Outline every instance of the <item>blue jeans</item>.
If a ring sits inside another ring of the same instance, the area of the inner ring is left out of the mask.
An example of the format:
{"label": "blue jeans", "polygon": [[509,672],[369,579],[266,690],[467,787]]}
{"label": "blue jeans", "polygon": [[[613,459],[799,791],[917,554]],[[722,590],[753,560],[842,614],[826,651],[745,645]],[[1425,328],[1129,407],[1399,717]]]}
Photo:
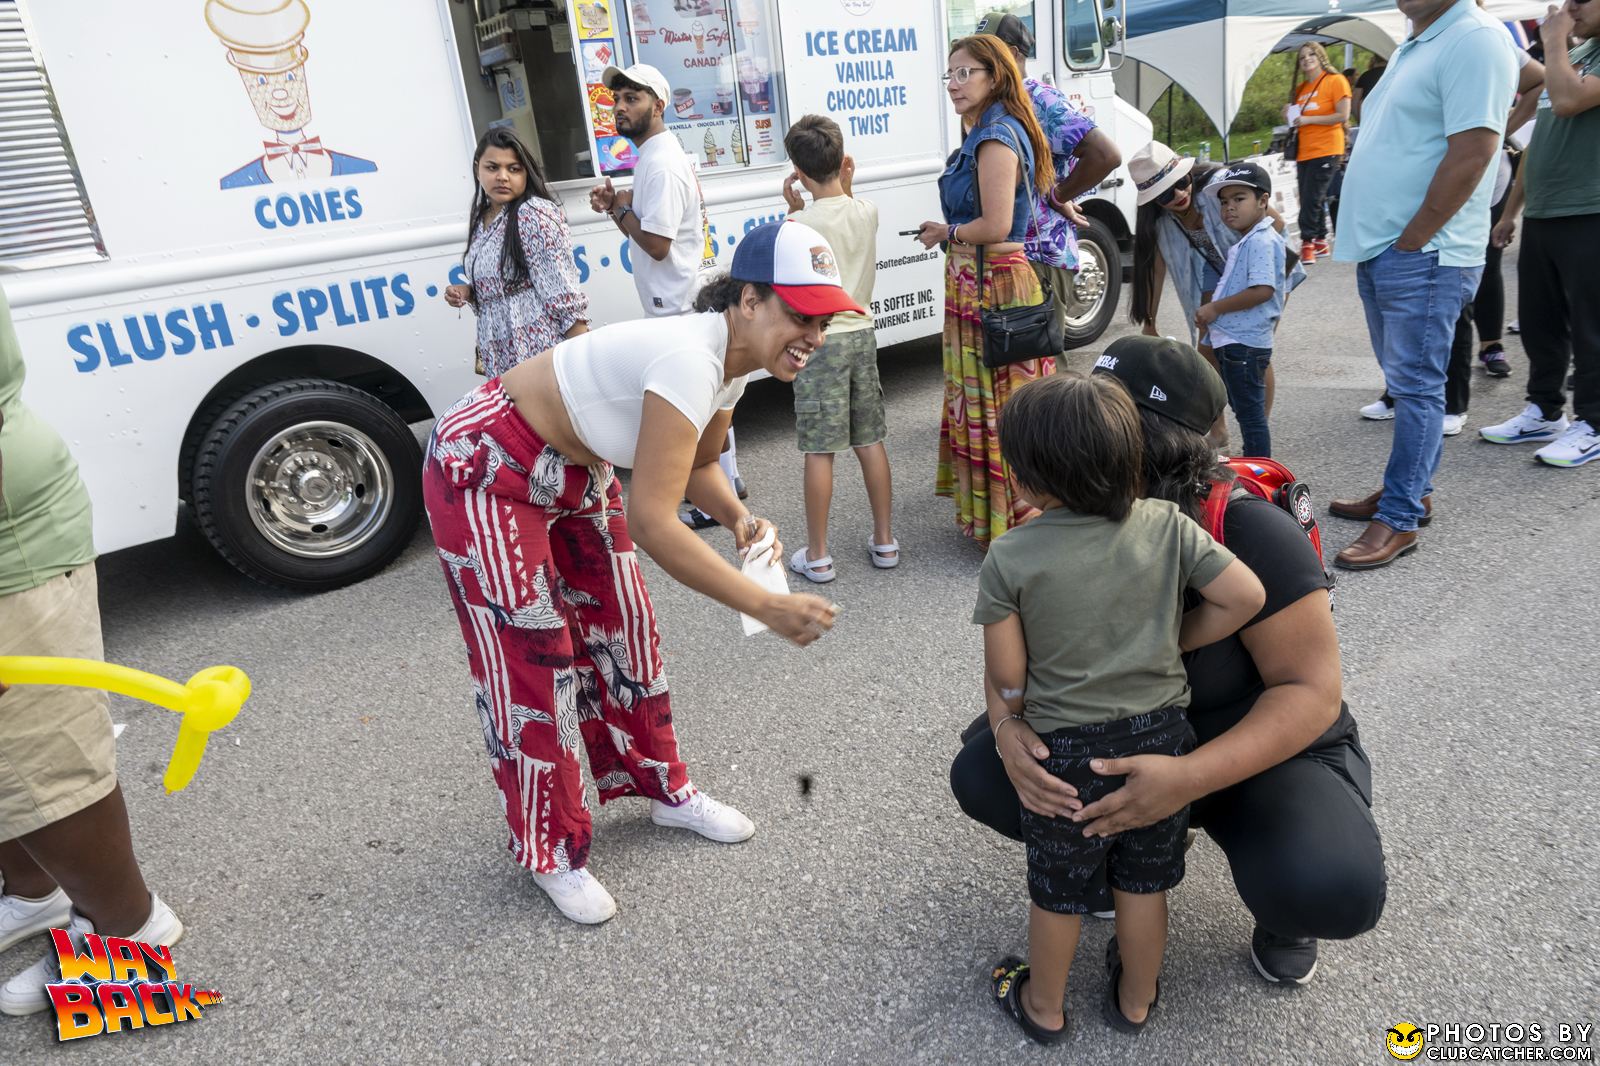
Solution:
{"label": "blue jeans", "polygon": [[1358,266],[1357,280],[1372,344],[1395,405],[1393,441],[1375,518],[1397,532],[1414,531],[1423,513],[1421,499],[1433,491],[1432,480],[1442,457],[1442,432],[1448,364],[1456,319],[1475,293],[1483,267],[1441,267],[1436,251],[1402,252],[1393,246]]}
{"label": "blue jeans", "polygon": [[1232,408],[1243,438],[1242,455],[1248,457],[1271,457],[1271,443],[1266,408],[1265,374],[1272,356],[1272,349],[1234,343],[1223,345],[1215,349],[1226,388],[1229,404]]}

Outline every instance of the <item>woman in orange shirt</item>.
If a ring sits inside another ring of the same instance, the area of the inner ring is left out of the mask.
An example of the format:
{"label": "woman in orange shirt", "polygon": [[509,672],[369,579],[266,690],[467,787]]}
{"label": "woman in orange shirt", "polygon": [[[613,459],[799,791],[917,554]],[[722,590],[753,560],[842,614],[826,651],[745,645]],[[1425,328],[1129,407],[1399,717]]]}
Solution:
{"label": "woman in orange shirt", "polygon": [[1332,65],[1322,45],[1311,41],[1299,48],[1298,61],[1303,80],[1296,88],[1294,102],[1285,107],[1287,122],[1298,129],[1297,154],[1300,234],[1302,242],[1301,263],[1308,264],[1331,253],[1325,215],[1329,186],[1344,157],[1346,145],[1344,126],[1349,117],[1352,97],[1349,82]]}

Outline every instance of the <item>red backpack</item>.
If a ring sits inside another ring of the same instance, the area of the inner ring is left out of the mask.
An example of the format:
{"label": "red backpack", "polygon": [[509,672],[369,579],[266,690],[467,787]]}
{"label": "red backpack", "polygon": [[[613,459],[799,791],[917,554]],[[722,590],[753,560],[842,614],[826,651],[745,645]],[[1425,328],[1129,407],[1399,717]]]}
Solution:
{"label": "red backpack", "polygon": [[1214,539],[1222,543],[1226,507],[1235,490],[1242,490],[1267,500],[1287,512],[1298,523],[1309,539],[1320,561],[1322,557],[1322,545],[1308,486],[1297,480],[1286,467],[1270,458],[1224,458],[1219,462],[1235,475],[1235,482],[1224,491],[1216,491],[1216,485],[1206,498],[1204,508],[1204,526]]}

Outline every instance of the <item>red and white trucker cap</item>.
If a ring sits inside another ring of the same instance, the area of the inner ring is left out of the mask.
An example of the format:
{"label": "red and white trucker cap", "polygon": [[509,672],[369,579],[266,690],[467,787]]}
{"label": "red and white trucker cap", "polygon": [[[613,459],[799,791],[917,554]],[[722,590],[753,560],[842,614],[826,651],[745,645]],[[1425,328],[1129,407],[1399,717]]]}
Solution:
{"label": "red and white trucker cap", "polygon": [[820,233],[800,222],[785,220],[758,226],[746,234],[737,246],[730,270],[733,279],[768,284],[793,310],[806,315],[828,315],[843,312],[867,313],[841,285],[839,270],[832,249]]}

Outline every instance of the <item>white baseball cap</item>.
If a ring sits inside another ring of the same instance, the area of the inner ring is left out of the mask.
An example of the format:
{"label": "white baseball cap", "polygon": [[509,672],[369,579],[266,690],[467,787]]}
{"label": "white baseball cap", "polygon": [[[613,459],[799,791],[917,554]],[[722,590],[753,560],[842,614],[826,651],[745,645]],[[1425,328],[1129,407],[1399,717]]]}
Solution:
{"label": "white baseball cap", "polygon": [[847,311],[866,314],[843,287],[833,251],[824,237],[811,227],[792,219],[756,226],[739,241],[729,272],[735,280],[769,284],[779,297],[795,311],[805,315],[829,315]]}
{"label": "white baseball cap", "polygon": [[667,79],[656,67],[641,63],[636,63],[626,68],[607,66],[603,72],[602,83],[606,88],[616,90],[618,81],[622,80],[650,89],[661,101],[671,102],[672,91]]}

